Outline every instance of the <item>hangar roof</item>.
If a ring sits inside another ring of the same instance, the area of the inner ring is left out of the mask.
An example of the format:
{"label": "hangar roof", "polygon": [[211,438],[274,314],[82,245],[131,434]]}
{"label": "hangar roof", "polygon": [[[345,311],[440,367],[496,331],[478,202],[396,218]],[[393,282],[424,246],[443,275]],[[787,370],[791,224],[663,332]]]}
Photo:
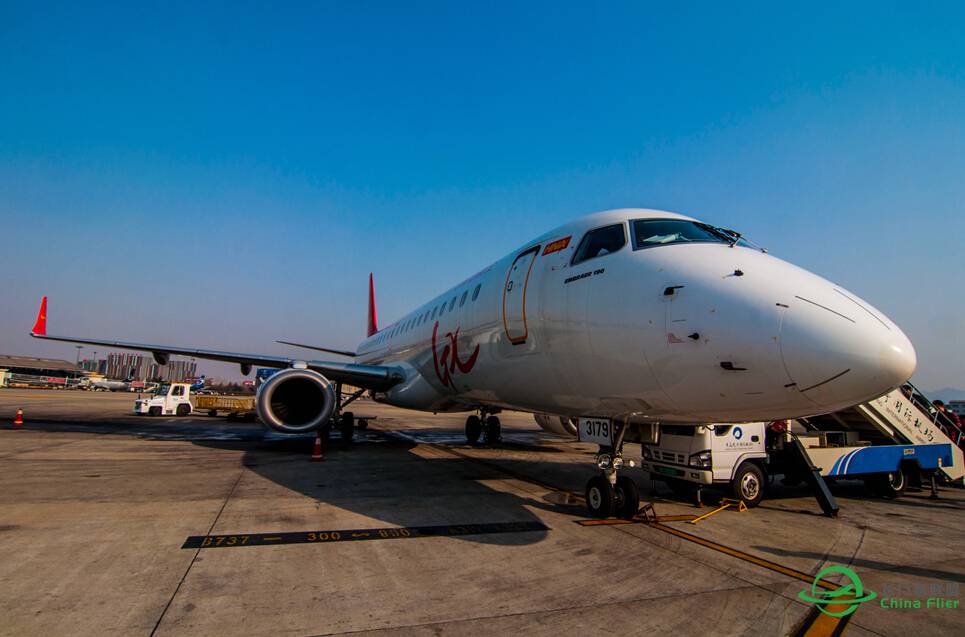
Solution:
{"label": "hangar roof", "polygon": [[79,372],[84,371],[75,364],[68,361],[59,359],[39,358],[20,356],[16,356],[0,355],[0,368],[8,369],[13,368],[29,368],[47,370],[54,370]]}

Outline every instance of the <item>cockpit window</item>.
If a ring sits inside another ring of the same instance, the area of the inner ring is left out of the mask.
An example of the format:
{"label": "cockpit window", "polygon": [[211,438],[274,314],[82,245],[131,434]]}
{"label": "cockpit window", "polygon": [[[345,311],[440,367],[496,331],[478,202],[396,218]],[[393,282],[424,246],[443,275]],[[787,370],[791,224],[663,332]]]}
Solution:
{"label": "cockpit window", "polygon": [[648,219],[632,221],[635,250],[664,245],[682,243],[719,243],[732,244],[749,247],[748,243],[744,241],[739,233],[699,222],[676,219]]}
{"label": "cockpit window", "polygon": [[626,244],[626,234],[622,223],[589,231],[580,242],[572,261],[572,265],[594,258],[617,252]]}

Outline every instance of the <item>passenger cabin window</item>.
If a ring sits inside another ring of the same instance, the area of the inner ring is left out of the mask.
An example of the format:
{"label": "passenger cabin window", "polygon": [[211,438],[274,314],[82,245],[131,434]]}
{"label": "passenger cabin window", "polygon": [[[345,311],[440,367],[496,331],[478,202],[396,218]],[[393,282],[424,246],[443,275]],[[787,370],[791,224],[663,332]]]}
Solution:
{"label": "passenger cabin window", "polygon": [[466,292],[465,290],[460,300],[459,305],[461,307],[464,305],[467,299],[468,295],[468,289]]}
{"label": "passenger cabin window", "polygon": [[739,235],[733,232],[706,224],[689,220],[669,219],[648,219],[632,221],[634,245],[634,250],[649,248],[664,245],[684,243],[716,243],[733,244],[749,247],[748,243],[742,240]]}
{"label": "passenger cabin window", "polygon": [[450,301],[448,309],[451,312],[453,309],[456,301],[456,297],[454,295]]}
{"label": "passenger cabin window", "polygon": [[616,252],[623,248],[626,243],[626,234],[622,223],[589,231],[582,239],[573,257],[572,266],[584,261]]}
{"label": "passenger cabin window", "polygon": [[477,284],[473,292],[471,299],[474,303],[478,297],[480,292],[481,286],[481,284]]}

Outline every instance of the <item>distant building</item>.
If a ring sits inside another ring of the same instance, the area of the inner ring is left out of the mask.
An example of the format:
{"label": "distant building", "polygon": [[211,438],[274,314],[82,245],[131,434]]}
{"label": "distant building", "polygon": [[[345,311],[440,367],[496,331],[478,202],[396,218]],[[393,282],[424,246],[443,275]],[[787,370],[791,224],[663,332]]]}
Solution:
{"label": "distant building", "polygon": [[75,364],[65,360],[17,356],[0,355],[0,386],[21,385],[65,386],[85,376],[84,371]]}
{"label": "distant building", "polygon": [[151,355],[132,353],[110,353],[105,361],[99,361],[97,365],[100,370],[100,362],[104,363],[102,373],[109,378],[138,380],[149,381],[154,380],[179,381],[195,377],[197,373],[197,364],[193,361],[171,359],[167,365],[159,365]]}

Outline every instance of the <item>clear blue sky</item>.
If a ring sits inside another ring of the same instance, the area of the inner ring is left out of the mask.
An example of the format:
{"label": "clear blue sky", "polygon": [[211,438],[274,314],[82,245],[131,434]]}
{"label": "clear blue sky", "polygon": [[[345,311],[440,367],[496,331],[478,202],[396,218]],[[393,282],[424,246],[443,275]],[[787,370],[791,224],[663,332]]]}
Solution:
{"label": "clear blue sky", "polygon": [[697,3],[669,10],[664,4],[508,3],[323,3],[313,6],[163,3],[161,8],[5,2],[0,9],[0,352],[74,358],[72,346],[34,343],[27,336],[40,294],[50,294],[50,331],[268,352],[290,352],[272,341],[281,338],[353,347],[364,331],[366,273],[376,271],[381,316],[388,321],[504,254],[530,236],[589,211],[642,205],[680,211],[742,230],[770,251],[849,287],[885,311],[905,329],[919,350],[919,382],[927,388],[965,385],[965,294],[962,289],[965,185],[965,15],[962,3],[845,3],[841,6]]}

